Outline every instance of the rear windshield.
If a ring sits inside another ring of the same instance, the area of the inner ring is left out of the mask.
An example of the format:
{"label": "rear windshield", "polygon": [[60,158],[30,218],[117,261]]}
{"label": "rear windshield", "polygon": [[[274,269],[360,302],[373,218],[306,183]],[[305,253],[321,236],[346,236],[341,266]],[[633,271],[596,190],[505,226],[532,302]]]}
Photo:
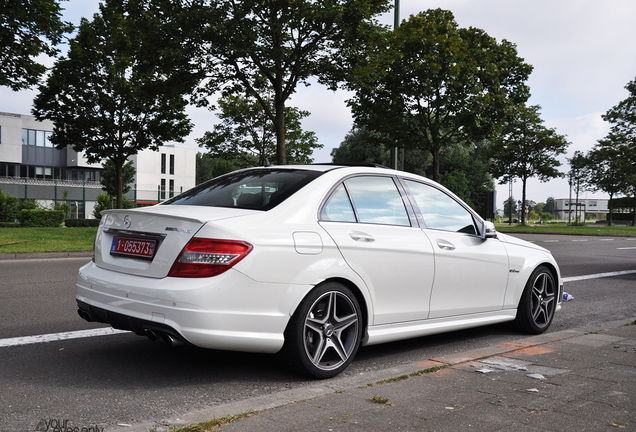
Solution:
{"label": "rear windshield", "polygon": [[198,186],[163,203],[165,205],[188,205],[239,208],[244,209],[268,210],[279,204],[323,173],[318,171],[287,169],[269,169],[265,168],[236,171],[213,179]]}

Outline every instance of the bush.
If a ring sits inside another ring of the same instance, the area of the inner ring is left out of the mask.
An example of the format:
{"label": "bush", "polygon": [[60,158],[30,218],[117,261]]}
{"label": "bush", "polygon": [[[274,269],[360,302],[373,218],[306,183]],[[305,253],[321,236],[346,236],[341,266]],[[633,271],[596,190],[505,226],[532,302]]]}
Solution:
{"label": "bush", "polygon": [[[113,208],[112,204],[113,202],[113,198],[109,194],[105,193],[100,193],[97,197],[97,202],[94,208],[93,213],[96,219],[101,219],[101,211]],[[122,208],[127,209],[135,207],[135,203],[127,198],[128,197],[123,196],[122,204]]]}
{"label": "bush", "polygon": [[0,222],[12,222],[17,219],[18,219],[19,215],[18,205],[19,201],[17,198],[7,195],[0,189]]}
{"label": "bush", "polygon": [[65,226],[70,228],[77,227],[98,227],[101,220],[97,219],[66,219],[65,222]]}
{"label": "bush", "polygon": [[28,227],[57,227],[61,225],[66,216],[63,211],[57,210],[22,209],[20,213],[20,225]]}
{"label": "bush", "polygon": [[19,228],[20,226],[20,224],[19,223],[11,222],[0,222],[0,228]]}

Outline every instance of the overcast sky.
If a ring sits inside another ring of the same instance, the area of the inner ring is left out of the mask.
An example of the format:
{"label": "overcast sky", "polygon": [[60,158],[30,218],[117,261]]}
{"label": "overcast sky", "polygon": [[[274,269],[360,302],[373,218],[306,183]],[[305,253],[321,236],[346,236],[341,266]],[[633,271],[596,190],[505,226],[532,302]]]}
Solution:
{"label": "overcast sky", "polygon": [[[532,95],[530,104],[540,105],[542,118],[547,126],[566,136],[571,144],[566,157],[570,157],[576,149],[585,152],[608,133],[609,127],[601,119],[602,114],[629,95],[623,87],[636,77],[636,0],[400,0],[400,15],[403,20],[428,8],[442,8],[452,11],[460,27],[478,27],[499,40],[505,39],[516,44],[519,56],[535,68],[528,82]],[[313,155],[316,162],[330,162],[331,149],[338,146],[352,126],[352,115],[345,103],[347,92],[332,92],[316,84],[306,88],[300,88],[289,103],[312,113],[303,123],[304,128],[315,132],[324,148]],[[0,87],[0,111],[24,114],[30,114],[34,91],[11,92],[8,88]],[[527,198],[542,203],[548,196],[568,198],[569,188],[565,178],[544,183],[529,180]],[[91,17],[98,9],[98,0],[72,0],[61,3],[66,10],[64,19],[78,25],[80,17]],[[201,136],[217,121],[214,114],[204,109],[188,109],[196,129],[186,140],[187,145],[196,146],[194,139]],[[497,186],[499,208],[508,196],[508,185]],[[513,187],[513,195],[517,200],[521,199],[521,184],[518,180]],[[384,24],[393,24],[393,14],[381,19]],[[583,197],[605,197],[601,194],[584,193]],[[566,172],[569,168],[563,156],[561,170]]]}

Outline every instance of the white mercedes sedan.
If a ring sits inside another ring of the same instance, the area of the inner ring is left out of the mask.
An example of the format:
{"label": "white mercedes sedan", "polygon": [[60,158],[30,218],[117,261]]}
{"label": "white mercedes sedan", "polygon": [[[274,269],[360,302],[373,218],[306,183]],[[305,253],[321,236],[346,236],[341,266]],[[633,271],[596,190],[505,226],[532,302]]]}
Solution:
{"label": "white mercedes sedan", "polygon": [[176,339],[202,348],[283,354],[293,369],[316,378],[331,378],[347,368],[361,346],[510,321],[520,330],[534,335],[546,331],[561,303],[562,282],[558,265],[549,250],[495,231],[494,224],[484,220],[450,191],[425,177],[381,167],[326,165],[260,167],[237,171],[216,178],[154,207],[104,211],[96,238],[94,260],[80,269],[76,287],[80,317],[169,343]]}

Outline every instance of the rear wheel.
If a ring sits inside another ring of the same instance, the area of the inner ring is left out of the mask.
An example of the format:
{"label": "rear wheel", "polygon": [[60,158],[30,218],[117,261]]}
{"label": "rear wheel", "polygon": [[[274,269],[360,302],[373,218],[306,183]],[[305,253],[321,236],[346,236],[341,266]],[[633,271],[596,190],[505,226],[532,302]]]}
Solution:
{"label": "rear wheel", "polygon": [[284,352],[291,366],[299,372],[319,379],[330,378],[340,373],[351,363],[360,345],[363,324],[361,310],[356,298],[348,288],[338,283],[328,282],[317,287],[305,298],[293,316],[286,330]]}
{"label": "rear wheel", "polygon": [[539,266],[533,272],[528,280],[519,304],[515,321],[515,326],[520,330],[532,334],[540,334],[547,330],[553,319],[557,304],[558,288],[553,276],[549,269],[544,266]]}

